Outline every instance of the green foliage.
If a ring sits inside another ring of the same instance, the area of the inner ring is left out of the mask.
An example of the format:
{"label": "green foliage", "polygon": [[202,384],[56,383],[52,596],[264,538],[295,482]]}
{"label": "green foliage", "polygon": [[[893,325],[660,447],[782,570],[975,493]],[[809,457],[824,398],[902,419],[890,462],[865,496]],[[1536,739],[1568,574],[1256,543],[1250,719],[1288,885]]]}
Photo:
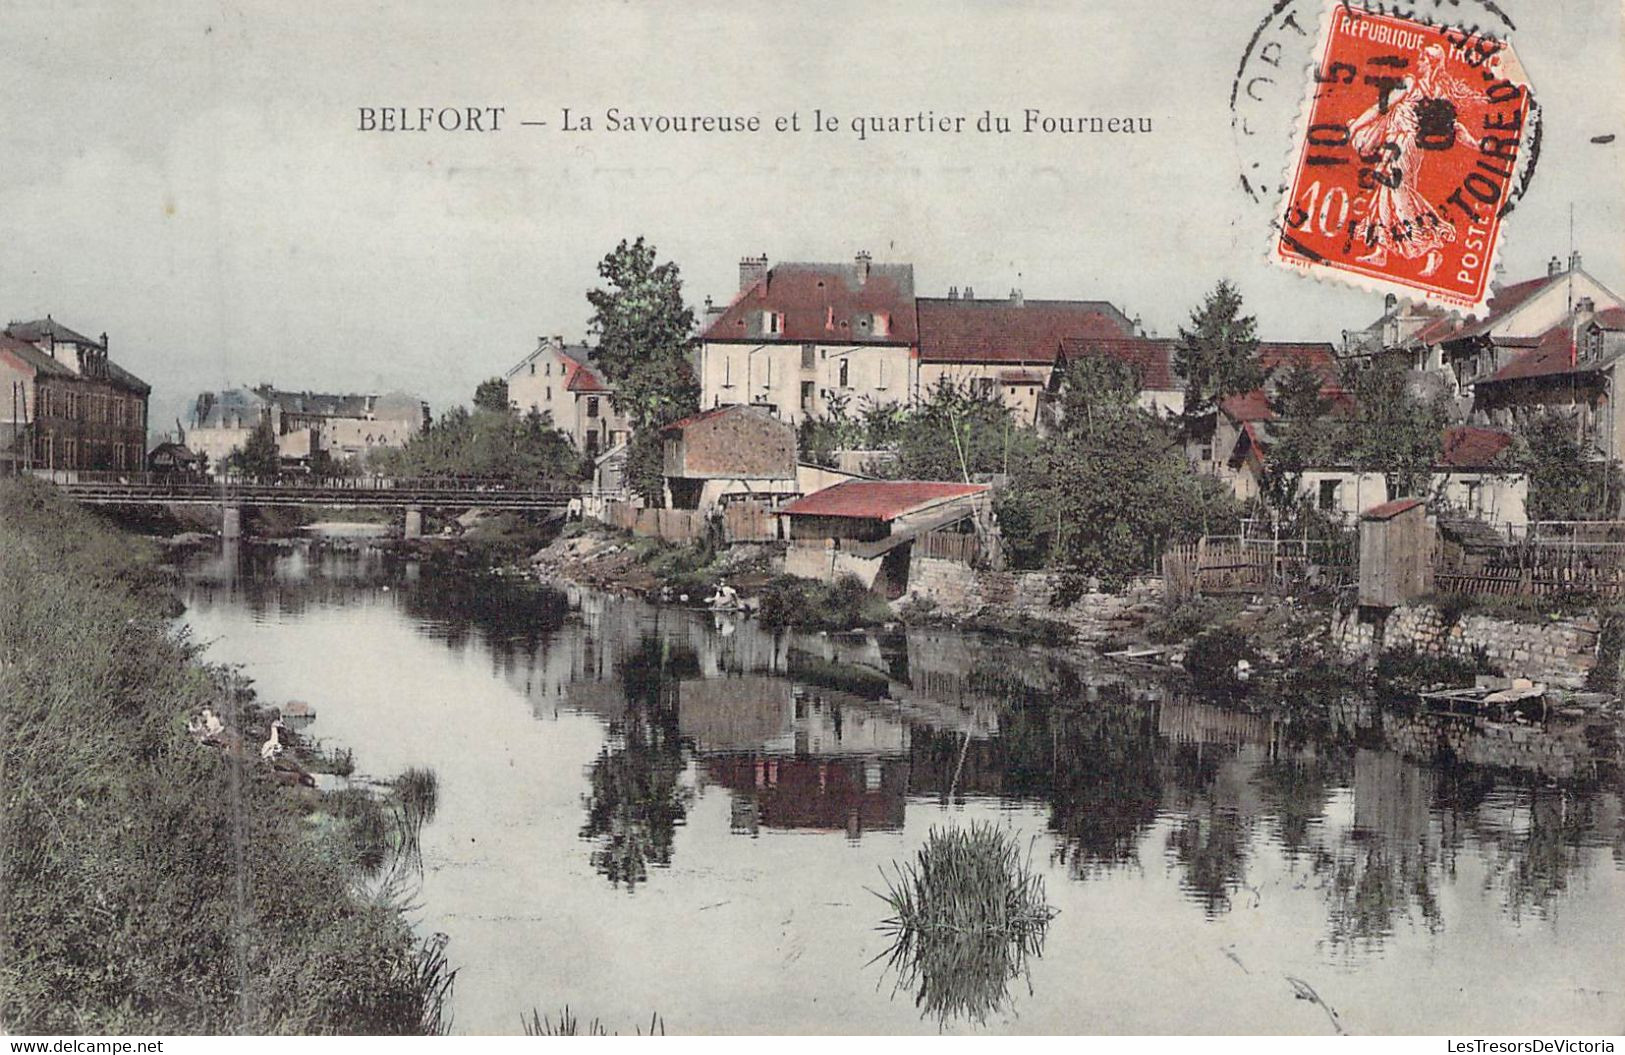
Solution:
{"label": "green foliage", "polygon": [[1173,361],[1174,369],[1186,382],[1184,417],[1188,425],[1215,411],[1220,400],[1230,395],[1248,392],[1261,387],[1267,379],[1259,361],[1256,317],[1241,315],[1242,299],[1238,290],[1227,280],[1222,280],[1205,296],[1202,306],[1191,314],[1189,326],[1180,328]]}
{"label": "green foliage", "polygon": [[1407,365],[1395,358],[1381,358],[1357,375],[1355,383],[1357,413],[1350,427],[1350,449],[1357,469],[1384,474],[1389,499],[1425,495],[1442,452],[1442,432],[1456,417],[1449,396],[1440,394],[1428,399],[1410,389]]}
{"label": "green foliage", "polygon": [[594,312],[589,324],[598,341],[594,359],[615,390],[614,402],[637,429],[670,422],[698,408],[699,387],[686,358],[694,323],[693,311],[684,305],[680,272],[675,262],[656,263],[656,250],[640,236],[633,244],[624,240],[598,264],[599,274],[609,285],[586,294]]}
{"label": "green foliage", "polygon": [[995,508],[1011,562],[1017,566],[1047,565],[1084,576],[1098,576],[1107,587],[1118,585],[1134,574],[1150,570],[1170,541],[1233,529],[1241,512],[1227,488],[1215,479],[1192,473],[1182,450],[1164,423],[1134,403],[1134,387],[1123,372],[1086,360],[1070,367],[1060,383],[1058,425],[1044,444],[1034,443],[1012,467],[1009,486],[996,499]]}
{"label": "green foliage", "polygon": [[[119,536],[40,485],[25,481],[0,482],[0,813],[6,846],[0,856],[0,1021],[8,1031],[49,1034],[412,1033],[440,1028],[450,973],[435,943],[418,944],[399,910],[385,899],[363,897],[342,828],[309,825],[297,800],[255,759],[236,761],[225,752],[195,743],[186,722],[204,706],[232,713],[225,673],[200,664],[197,646],[171,625],[165,587],[149,547]],[[238,851],[230,834],[239,823],[244,833]]]}
{"label": "green foliage", "polygon": [[634,431],[628,443],[624,476],[628,487],[643,499],[649,508],[663,508],[665,504],[665,492],[663,440],[658,426],[650,426]]}
{"label": "green foliage", "polygon": [[1568,520],[1609,519],[1618,516],[1625,479],[1617,463],[1597,456],[1594,450],[1580,442],[1578,424],[1571,415],[1549,411],[1521,425],[1513,460],[1527,471],[1529,483],[1527,510],[1531,520]]}
{"label": "green foliage", "polygon": [[759,615],[764,625],[770,628],[795,627],[811,629],[842,630],[889,621],[892,617],[889,606],[854,576],[846,575],[831,584],[785,575],[768,582],[761,591]]}
{"label": "green foliage", "polygon": [[803,461],[833,467],[836,463],[834,452],[838,450],[887,448],[897,443],[908,413],[895,403],[880,403],[865,395],[854,413],[849,396],[837,393],[828,399],[824,413],[816,417],[805,417],[798,427],[798,450]]}
{"label": "green foliage", "polygon": [[578,480],[584,473],[584,461],[565,434],[553,428],[549,417],[533,411],[522,417],[508,410],[475,409],[472,413],[460,405],[447,411],[425,431],[411,438],[403,448],[374,450],[370,459],[370,468],[391,475],[411,477],[474,477],[523,485]]}
{"label": "green foliage", "polygon": [[252,431],[242,447],[235,449],[226,458],[226,468],[228,472],[259,480],[273,480],[280,474],[281,464],[277,438],[268,420],[263,420]]}
{"label": "green foliage", "polygon": [[1303,471],[1308,468],[1333,462],[1338,454],[1339,431],[1330,416],[1332,404],[1322,393],[1323,378],[1305,362],[1294,362],[1277,380],[1269,403],[1274,417],[1270,430],[1270,443],[1265,465],[1264,491],[1266,499],[1276,511],[1285,511],[1300,505],[1299,492]]}
{"label": "green foliage", "polygon": [[1009,409],[994,395],[973,390],[970,386],[956,384],[944,377],[913,408],[899,418],[886,418],[880,427],[887,431],[895,430],[895,445],[898,455],[897,476],[904,479],[969,481],[993,474],[1006,473],[1038,446],[1036,434],[1015,424]]}
{"label": "green foliage", "polygon": [[494,377],[478,383],[472,401],[476,409],[505,414],[511,412],[511,407],[508,384],[504,378]]}
{"label": "green foliage", "polygon": [[1023,974],[1029,959],[1040,957],[1049,924],[1057,912],[1048,904],[1043,880],[1008,829],[975,822],[969,829],[932,829],[914,861],[895,865],[882,898],[893,913],[880,927],[893,937],[886,968],[896,973],[896,987],[914,992],[922,1015],[944,1022],[961,1017],[980,1024],[1006,1007],[1009,983]]}
{"label": "green foliage", "polygon": [[1455,687],[1470,686],[1478,674],[1498,675],[1502,672],[1490,663],[1483,649],[1475,650],[1470,660],[1455,656],[1419,652],[1413,647],[1387,649],[1378,656],[1372,672],[1380,688],[1387,694],[1406,694],[1438,687]]}

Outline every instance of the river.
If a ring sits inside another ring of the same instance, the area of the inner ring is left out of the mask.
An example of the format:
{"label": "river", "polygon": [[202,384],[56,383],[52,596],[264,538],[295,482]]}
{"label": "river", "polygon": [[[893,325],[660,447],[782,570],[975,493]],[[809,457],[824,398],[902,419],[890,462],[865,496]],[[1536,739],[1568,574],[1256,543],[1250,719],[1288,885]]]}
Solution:
{"label": "river", "polygon": [[[1625,1024],[1625,836],[1620,779],[1594,729],[1514,730],[1385,714],[1359,699],[1257,714],[1171,690],[1147,675],[1076,667],[1037,652],[947,632],[877,635],[772,635],[747,622],[594,594],[458,576],[381,552],[304,543],[199,553],[185,564],[184,621],[216,661],[240,664],[267,704],[306,699],[318,712],[308,734],[353,750],[362,771],[382,778],[417,764],[439,775],[439,815],[424,829],[415,925],[450,936],[456,1032],[515,1033],[532,1008],[632,1032],[658,1012],[669,1031],[685,1033],[1457,1033],[1618,1033]],[[1028,851],[1056,914],[1036,955],[1008,969],[943,973],[930,963],[887,965],[886,905],[875,894],[933,829],[979,822],[1006,827]]]}

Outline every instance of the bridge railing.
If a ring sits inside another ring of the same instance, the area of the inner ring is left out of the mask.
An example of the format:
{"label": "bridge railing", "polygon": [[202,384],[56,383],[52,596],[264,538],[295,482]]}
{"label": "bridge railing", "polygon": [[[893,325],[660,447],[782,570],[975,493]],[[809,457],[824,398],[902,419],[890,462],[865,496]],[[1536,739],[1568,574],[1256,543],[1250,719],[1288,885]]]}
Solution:
{"label": "bridge railing", "polygon": [[289,476],[272,479],[261,479],[236,475],[212,476],[182,472],[62,470],[35,469],[32,476],[63,486],[99,486],[197,491],[211,489],[229,494],[257,490],[272,490],[283,493],[351,491],[361,493],[396,492],[466,494],[472,493],[574,495],[582,493],[583,487],[566,482],[548,481],[531,484],[516,484],[509,481],[478,477],[405,477],[359,476],[333,477]]}

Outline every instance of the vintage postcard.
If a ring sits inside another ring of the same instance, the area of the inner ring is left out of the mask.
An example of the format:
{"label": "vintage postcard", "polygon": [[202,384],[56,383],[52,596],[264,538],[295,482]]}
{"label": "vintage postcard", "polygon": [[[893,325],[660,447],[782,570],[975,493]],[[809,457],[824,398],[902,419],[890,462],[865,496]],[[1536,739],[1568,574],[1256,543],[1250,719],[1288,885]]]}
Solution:
{"label": "vintage postcard", "polygon": [[550,1036],[1092,1036],[1137,1052],[1159,1037],[1393,1037],[1424,1051],[1611,1052],[1625,1017],[1625,401],[1625,10],[1619,0],[833,0],[829,2],[12,0],[0,7],[11,77],[0,108],[0,876],[0,1025],[16,1051],[184,1052],[244,1036],[425,1035],[493,1048]]}

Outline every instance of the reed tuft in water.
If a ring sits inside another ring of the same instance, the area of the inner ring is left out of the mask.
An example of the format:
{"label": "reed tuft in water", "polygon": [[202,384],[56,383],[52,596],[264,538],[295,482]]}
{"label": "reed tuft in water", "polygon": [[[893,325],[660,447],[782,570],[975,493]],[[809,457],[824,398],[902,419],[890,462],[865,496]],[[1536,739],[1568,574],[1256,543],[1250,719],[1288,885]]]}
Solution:
{"label": "reed tuft in water", "polygon": [[894,939],[886,953],[886,972],[895,972],[896,988],[913,990],[922,1014],[942,1021],[963,1016],[980,1024],[1005,1006],[1010,981],[1026,972],[1029,959],[1040,956],[1047,928],[1056,913],[1047,902],[1043,879],[1031,867],[1030,857],[1007,830],[988,824],[974,824],[970,828],[932,829],[914,861],[895,865],[882,898],[893,911],[879,926]]}
{"label": "reed tuft in water", "polygon": [[[557,1021],[533,1008],[528,1017],[521,1015],[522,1028],[526,1036],[600,1036],[621,1035],[617,1032],[612,1035],[597,1017],[586,1023],[581,1023],[567,1004],[562,1008]],[[647,1032],[641,1027],[636,1028],[635,1035],[666,1036],[663,1018],[657,1013],[652,1013]]]}

